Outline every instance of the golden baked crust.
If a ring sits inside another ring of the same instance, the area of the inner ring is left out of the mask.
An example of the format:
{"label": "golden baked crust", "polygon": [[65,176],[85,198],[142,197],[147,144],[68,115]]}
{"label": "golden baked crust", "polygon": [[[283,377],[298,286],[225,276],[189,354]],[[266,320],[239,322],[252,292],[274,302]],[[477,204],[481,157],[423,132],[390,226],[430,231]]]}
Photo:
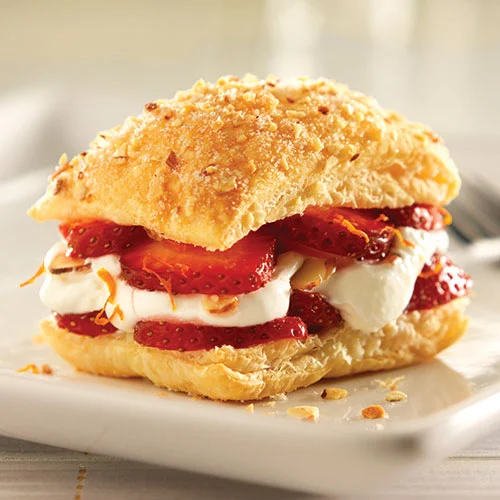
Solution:
{"label": "golden baked crust", "polygon": [[173,100],[148,103],[140,116],[128,118],[123,125],[99,134],[88,150],[62,165],[61,172],[52,179],[46,193],[28,212],[35,220],[107,219],[126,225],[141,225],[169,239],[203,246],[211,250],[228,248],[251,231],[265,224],[303,211],[308,205],[329,205],[359,208],[407,206],[416,203],[445,204],[457,195],[460,183],[456,168],[440,138],[423,125],[411,123],[396,113],[382,109],[375,100],[332,81],[300,79],[283,83],[271,78],[261,82],[253,77],[224,77],[214,85],[199,81],[191,90],[177,93]]}
{"label": "golden baked crust", "polygon": [[227,346],[206,351],[185,352],[165,351],[138,345],[131,334],[119,333],[94,338],[73,334],[57,327],[53,318],[41,321],[41,329],[46,340],[58,354],[81,370],[101,375],[117,377],[146,377],[156,384],[167,388],[220,400],[256,400],[310,385],[325,377],[336,377],[364,372],[395,368],[419,362],[432,357],[459,339],[465,331],[468,322],[462,313],[469,299],[458,299],[432,310],[416,311],[402,315],[395,323],[370,334],[363,334],[345,325],[318,336],[313,334],[305,341],[283,340],[245,349],[237,349]]}

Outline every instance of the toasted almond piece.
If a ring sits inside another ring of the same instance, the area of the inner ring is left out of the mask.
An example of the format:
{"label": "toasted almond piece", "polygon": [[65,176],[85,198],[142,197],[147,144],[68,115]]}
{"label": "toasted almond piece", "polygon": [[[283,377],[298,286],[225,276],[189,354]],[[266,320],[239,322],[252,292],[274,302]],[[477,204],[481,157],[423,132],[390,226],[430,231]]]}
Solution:
{"label": "toasted almond piece", "polygon": [[362,409],[362,416],[367,419],[377,419],[386,417],[386,413],[383,407],[379,405],[372,405]]}
{"label": "toasted almond piece", "polygon": [[335,271],[335,264],[333,259],[306,258],[301,268],[293,275],[290,282],[293,289],[308,291],[319,285],[330,277]]}
{"label": "toasted almond piece", "polygon": [[47,364],[43,364],[41,367],[41,373],[47,375],[51,375],[53,374],[53,370],[51,366]]}
{"label": "toasted almond piece", "polygon": [[385,396],[385,400],[389,402],[397,402],[405,400],[407,398],[407,394],[403,392],[394,390],[389,393]]}
{"label": "toasted almond piece", "polygon": [[249,412],[250,413],[254,413],[254,404],[252,403],[250,404],[249,404],[245,407],[245,411]]}
{"label": "toasted almond piece", "polygon": [[303,420],[307,420],[316,423],[319,417],[319,409],[314,406],[297,406],[287,410],[287,415],[297,419]]}
{"label": "toasted almond piece", "polygon": [[84,271],[89,270],[91,266],[90,263],[85,263],[85,259],[77,259],[66,256],[64,253],[58,253],[52,260],[49,265],[48,270],[51,274],[62,274],[75,271],[76,272]]}
{"label": "toasted almond piece", "polygon": [[346,398],[348,394],[348,391],[344,389],[340,388],[325,388],[321,394],[321,398],[327,400],[340,400]]}
{"label": "toasted almond piece", "polygon": [[230,312],[234,310],[238,307],[239,301],[238,297],[233,295],[207,295],[202,298],[202,303],[205,310],[211,314],[222,314]]}

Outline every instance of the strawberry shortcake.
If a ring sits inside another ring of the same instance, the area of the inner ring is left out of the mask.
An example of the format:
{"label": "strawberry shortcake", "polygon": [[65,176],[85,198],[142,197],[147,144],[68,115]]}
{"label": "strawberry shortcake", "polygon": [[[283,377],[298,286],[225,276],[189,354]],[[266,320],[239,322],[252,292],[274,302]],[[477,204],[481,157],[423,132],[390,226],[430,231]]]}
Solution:
{"label": "strawberry shortcake", "polygon": [[68,161],[64,155],[50,178],[46,193],[28,212],[36,221],[59,220],[60,238],[48,252],[38,274],[45,274],[40,296],[52,315],[40,323],[44,338],[56,352],[80,370],[113,377],[145,377],[161,387],[221,400],[256,400],[305,387],[321,379],[403,366],[429,359],[458,339],[466,330],[467,320],[463,313],[472,284],[470,277],[447,257],[449,215],[443,207],[458,194],[460,179],[442,139],[423,125],[411,123],[398,114],[383,109],[372,99],[329,80],[299,79],[283,82],[273,77],[265,79],[222,77],[215,85],[201,81],[172,99],[147,103],[141,115],[127,119],[123,125],[99,134],[87,150]]}

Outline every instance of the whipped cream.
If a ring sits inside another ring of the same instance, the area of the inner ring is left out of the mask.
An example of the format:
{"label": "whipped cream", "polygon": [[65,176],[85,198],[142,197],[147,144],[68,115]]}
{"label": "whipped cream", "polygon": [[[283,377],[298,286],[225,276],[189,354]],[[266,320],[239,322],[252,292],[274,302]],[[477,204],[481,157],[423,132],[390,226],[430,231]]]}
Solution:
{"label": "whipped cream", "polygon": [[[132,331],[138,321],[152,319],[227,327],[232,326],[241,327],[264,323],[285,316],[288,310],[291,291],[290,279],[304,261],[304,257],[293,251],[280,256],[272,280],[263,287],[251,293],[238,295],[238,305],[234,310],[221,314],[210,313],[203,305],[205,295],[199,294],[174,295],[175,309],[172,308],[170,296],[166,292],[141,290],[130,286],[120,278],[121,268],[118,256],[113,254],[87,260],[91,265],[90,271],[77,271],[60,274],[47,273],[40,292],[42,302],[50,309],[60,314],[82,314],[103,309],[109,294],[108,286],[96,273],[103,268],[116,280],[116,296],[114,302],[106,304],[106,313],[115,327],[124,331]],[[446,251],[448,247],[448,237],[445,231],[430,232],[401,226],[400,231],[403,238],[414,245],[410,247],[396,240],[390,255],[384,262],[374,263],[356,262],[335,272],[325,281],[310,291],[322,293],[328,302],[339,310],[343,318],[350,327],[367,333],[372,332],[396,320],[403,312],[411,299],[416,281],[424,265],[436,251]],[[45,259],[46,269],[55,256],[67,250],[65,242],[59,242],[50,249]],[[122,311],[124,319],[112,314],[117,304]]]}
{"label": "whipped cream", "polygon": [[[413,244],[413,248],[397,240],[391,250],[391,254],[385,261],[378,263],[357,262],[336,272],[327,280],[311,291],[323,294],[328,302],[339,310],[346,323],[353,328],[367,333],[372,332],[396,320],[403,312],[411,299],[416,281],[424,265],[436,251],[446,251],[449,243],[448,236],[445,231],[430,232],[401,226],[399,230],[404,239]],[[395,260],[391,255],[396,255]]]}
{"label": "whipped cream", "polygon": [[[106,313],[110,318],[117,304],[123,312],[123,320],[115,314],[110,322],[121,331],[133,331],[135,324],[141,320],[162,319],[173,322],[185,322],[226,327],[232,326],[241,327],[264,323],[285,316],[288,310],[291,291],[290,278],[302,264],[304,258],[296,253],[290,252],[280,256],[272,280],[263,287],[251,293],[238,295],[238,306],[232,311],[221,314],[213,314],[207,311],[203,305],[205,295],[199,294],[174,295],[175,310],[172,308],[171,299],[167,292],[141,290],[130,286],[120,278],[121,268],[118,256],[113,254],[87,260],[91,265],[91,270],[86,272],[70,272],[62,274],[53,274],[47,273],[40,292],[41,301],[50,309],[60,314],[81,314],[102,309],[109,295],[107,284],[96,274],[101,269],[106,269],[116,280],[116,296],[114,302],[106,304]],[[44,262],[47,269],[54,256],[66,250],[65,244],[61,242],[50,249]]]}

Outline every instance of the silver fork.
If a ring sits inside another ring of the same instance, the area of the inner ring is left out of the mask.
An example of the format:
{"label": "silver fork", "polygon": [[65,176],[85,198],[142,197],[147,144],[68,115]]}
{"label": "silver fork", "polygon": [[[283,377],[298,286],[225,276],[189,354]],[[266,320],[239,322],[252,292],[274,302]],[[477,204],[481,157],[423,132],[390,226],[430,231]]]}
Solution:
{"label": "silver fork", "polygon": [[462,178],[462,188],[459,197],[448,207],[453,219],[451,227],[461,240],[470,245],[471,253],[475,256],[490,259],[500,259],[500,192],[493,187],[484,179],[478,176],[474,178],[468,177]]}

